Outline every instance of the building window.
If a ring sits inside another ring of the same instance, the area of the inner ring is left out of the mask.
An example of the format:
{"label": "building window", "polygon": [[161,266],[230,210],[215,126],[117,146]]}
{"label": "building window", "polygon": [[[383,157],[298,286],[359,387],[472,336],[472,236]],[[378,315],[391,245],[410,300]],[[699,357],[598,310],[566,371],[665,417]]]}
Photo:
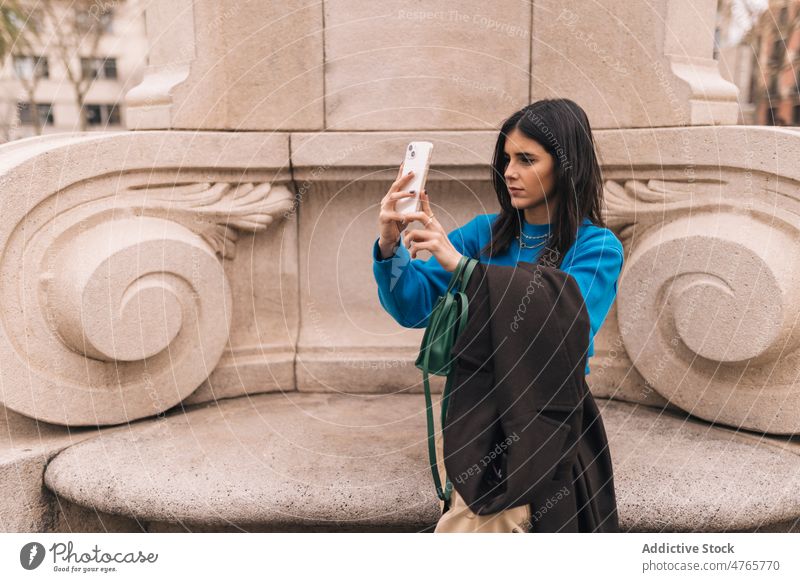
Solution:
{"label": "building window", "polygon": [[[54,118],[52,110],[52,104],[48,103],[40,103],[36,105],[40,126],[50,125],[54,125]],[[26,102],[17,103],[17,108],[21,125],[33,125],[34,123],[30,103]]]}
{"label": "building window", "polygon": [[768,112],[766,125],[773,126],[783,125],[781,118],[778,115],[778,109],[774,107],[768,108],[767,112]]}
{"label": "building window", "polygon": [[13,59],[14,67],[17,77],[23,79],[31,79],[35,76],[38,78],[49,78],[49,69],[47,57],[39,56],[14,55]]}
{"label": "building window", "polygon": [[786,44],[783,38],[776,31],[776,36],[773,41],[772,48],[769,59],[769,66],[774,69],[780,70],[782,68],[785,61],[786,48]]}
{"label": "building window", "polygon": [[757,56],[753,60],[753,65],[752,72],[750,77],[749,92],[748,98],[751,103],[755,101],[758,97],[758,94],[760,78],[756,73],[756,71],[760,72]]}
{"label": "building window", "polygon": [[780,97],[779,92],[779,71],[770,71],[768,73],[769,77],[768,96],[771,100],[773,99],[777,99]]}
{"label": "building window", "polygon": [[84,115],[88,126],[97,126],[120,125],[120,120],[119,109],[114,104],[84,104]]}
{"label": "building window", "polygon": [[117,66],[115,58],[95,58],[81,58],[81,65],[83,78],[100,79],[117,79]]}

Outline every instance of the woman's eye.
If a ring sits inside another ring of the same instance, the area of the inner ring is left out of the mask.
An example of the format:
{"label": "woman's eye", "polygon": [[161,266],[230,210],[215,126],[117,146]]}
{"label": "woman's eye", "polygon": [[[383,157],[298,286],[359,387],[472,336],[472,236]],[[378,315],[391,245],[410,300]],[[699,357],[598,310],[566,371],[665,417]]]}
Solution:
{"label": "woman's eye", "polygon": [[[518,158],[521,162],[527,165],[529,165],[535,162],[533,159],[525,157],[522,157]],[[510,158],[508,155],[504,155],[506,156],[503,156],[503,161],[506,165],[510,162]]]}

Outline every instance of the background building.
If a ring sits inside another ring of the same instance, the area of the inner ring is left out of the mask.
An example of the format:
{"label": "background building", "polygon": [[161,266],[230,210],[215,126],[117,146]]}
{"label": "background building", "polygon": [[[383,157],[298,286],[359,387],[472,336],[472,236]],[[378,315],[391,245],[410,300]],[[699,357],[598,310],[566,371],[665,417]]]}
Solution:
{"label": "background building", "polygon": [[719,0],[715,33],[714,56],[720,63],[720,72],[723,78],[734,83],[739,89],[738,99],[740,108],[739,124],[754,124],[755,116],[751,93],[751,80],[756,60],[754,52],[749,42],[749,35],[768,5],[768,0]]}
{"label": "background building", "polygon": [[750,40],[757,62],[750,77],[751,94],[755,111],[755,123],[766,125],[800,125],[800,80],[798,76],[800,60],[800,0],[781,0],[771,2],[752,31]]}
{"label": "background building", "polygon": [[717,30],[717,51],[723,77],[735,83],[740,89],[739,100],[741,112],[740,123],[763,125],[800,125],[800,79],[798,74],[800,61],[800,0],[721,0],[719,4]]}
{"label": "background building", "polygon": [[145,22],[142,8],[137,0],[130,0],[110,3],[56,0],[42,0],[31,4],[20,3],[22,15],[12,13],[11,24],[17,26],[21,33],[14,41],[5,57],[0,74],[0,141],[8,141],[28,136],[69,131],[118,130],[125,127],[125,113],[122,101],[127,91],[141,81],[147,50]]}

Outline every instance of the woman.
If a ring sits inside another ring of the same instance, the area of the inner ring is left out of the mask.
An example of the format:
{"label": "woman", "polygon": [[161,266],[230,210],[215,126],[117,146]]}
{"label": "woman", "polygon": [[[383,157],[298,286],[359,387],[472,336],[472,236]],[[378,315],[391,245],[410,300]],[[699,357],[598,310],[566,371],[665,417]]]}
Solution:
{"label": "woman", "polygon": [[[585,374],[590,374],[588,360],[594,353],[594,336],[604,321],[616,295],[618,278],[623,264],[622,244],[605,225],[601,213],[603,191],[601,174],[589,121],[582,108],[569,99],[549,99],[535,102],[516,112],[503,123],[498,136],[492,162],[492,181],[500,207],[500,213],[478,215],[465,225],[447,234],[434,216],[426,192],[421,192],[422,211],[403,216],[394,209],[397,200],[415,193],[402,190],[409,178],[400,173],[382,201],[379,219],[380,235],[373,245],[373,268],[381,304],[401,326],[413,328],[424,328],[436,299],[444,293],[462,254],[478,259],[482,263],[513,266],[520,262],[541,263],[558,268],[574,276],[582,292],[590,319],[591,334]],[[452,505],[442,517],[436,531],[444,531],[443,522],[453,509],[473,518],[473,531],[523,531],[513,525],[524,521],[526,508],[512,508],[496,518],[472,515],[456,493]],[[410,221],[420,221],[425,228],[401,234]],[[433,255],[427,262],[415,258],[419,250],[428,250]]]}

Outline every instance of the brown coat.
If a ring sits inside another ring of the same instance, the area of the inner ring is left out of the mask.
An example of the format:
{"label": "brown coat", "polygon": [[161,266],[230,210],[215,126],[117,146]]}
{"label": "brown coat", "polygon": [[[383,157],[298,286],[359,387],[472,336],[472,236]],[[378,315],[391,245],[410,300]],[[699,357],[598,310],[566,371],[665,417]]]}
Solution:
{"label": "brown coat", "polygon": [[602,418],[585,380],[585,366],[590,336],[589,318],[578,283],[571,275],[553,267],[519,262],[516,267],[478,264],[467,287],[469,310],[468,324],[453,346],[454,376],[443,430],[445,467],[452,484],[473,512],[481,516],[529,503],[532,532],[619,532],[612,464]]}

